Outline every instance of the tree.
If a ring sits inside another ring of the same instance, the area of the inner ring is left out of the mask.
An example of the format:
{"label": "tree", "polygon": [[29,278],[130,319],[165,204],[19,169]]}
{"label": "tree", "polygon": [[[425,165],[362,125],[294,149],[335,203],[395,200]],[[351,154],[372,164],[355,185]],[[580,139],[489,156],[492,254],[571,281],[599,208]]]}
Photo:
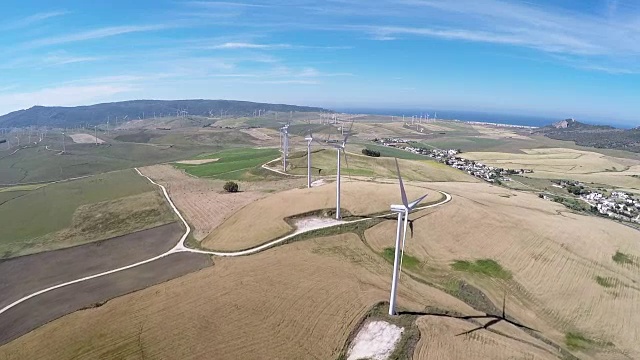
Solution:
{"label": "tree", "polygon": [[380,157],[380,152],[378,151],[368,149],[364,148],[363,150],[362,148],[362,154],[373,157]]}
{"label": "tree", "polygon": [[233,193],[234,192],[238,192],[239,188],[238,184],[232,181],[229,181],[224,184],[223,188],[225,191]]}

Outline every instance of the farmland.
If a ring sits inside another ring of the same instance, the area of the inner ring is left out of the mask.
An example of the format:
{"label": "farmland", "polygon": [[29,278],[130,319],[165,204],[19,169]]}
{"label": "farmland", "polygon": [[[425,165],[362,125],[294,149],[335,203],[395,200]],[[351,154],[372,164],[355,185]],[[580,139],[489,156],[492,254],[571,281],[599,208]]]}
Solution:
{"label": "farmland", "polygon": [[258,191],[245,191],[235,194],[229,194],[221,190],[225,181],[191,177],[169,165],[156,165],[139,169],[145,174],[166,187],[172,199],[194,229],[193,235],[196,240],[201,240],[217,227],[232,214],[248,204],[266,195],[265,193]]}
{"label": "farmland", "polygon": [[214,162],[199,165],[173,164],[178,168],[182,169],[188,173],[195,176],[202,177],[224,179],[249,179],[253,176],[247,172],[279,156],[279,151],[276,149],[263,149],[243,148],[241,149],[230,149],[211,154],[207,154],[199,156],[200,159],[214,158],[219,159]]}
{"label": "farmland", "polygon": [[563,148],[550,148],[548,149],[523,149],[524,154],[493,153],[489,152],[463,153],[462,156],[468,159],[476,160],[488,165],[509,168],[523,168],[535,170],[533,174],[526,175],[535,178],[558,179],[569,179],[591,183],[602,184],[617,187],[640,190],[640,180],[632,176],[640,174],[640,161],[613,157],[597,153]]}
{"label": "farmland", "polygon": [[[235,213],[226,221],[203,240],[202,245],[207,249],[228,251],[235,250],[240,250],[259,245],[293,231],[292,227],[284,219],[296,215],[324,210],[335,211],[335,186],[325,185],[319,187],[288,190],[275,194],[254,202]],[[390,204],[397,199],[397,185],[356,181],[350,182],[346,181],[342,186],[341,207],[353,215],[365,215],[388,211]],[[427,192],[424,188],[409,185],[407,189],[408,196],[415,198]],[[440,193],[429,191],[430,195],[428,201],[437,203],[442,197]]]}
{"label": "farmland", "polygon": [[[618,251],[636,256],[640,253],[640,245],[637,241],[637,231],[604,219],[589,217],[568,212],[562,206],[539,199],[534,195],[502,189],[484,184],[468,184],[442,183],[437,187],[453,194],[453,201],[440,209],[424,210],[428,215],[415,220],[416,235],[407,243],[406,252],[426,265],[411,272],[445,285],[452,278],[463,279],[487,291],[494,303],[499,304],[505,291],[510,298],[518,298],[507,303],[511,315],[520,321],[541,331],[557,343],[563,343],[565,332],[579,331],[598,343],[612,343],[616,346],[591,346],[589,351],[608,353],[625,353],[635,357],[639,355],[637,330],[640,290],[636,284],[639,268],[619,265],[612,259]],[[392,245],[395,223],[385,222],[365,231],[366,239],[377,252]],[[476,271],[457,271],[450,265],[460,261],[482,265],[481,259],[488,259],[500,265],[487,267],[509,272],[510,276],[488,276],[484,269]],[[603,287],[597,282],[598,277],[616,280],[613,287]]]}
{"label": "farmland", "polygon": [[[380,147],[389,151],[382,152],[382,157],[375,158],[348,152],[346,162],[343,155],[341,174],[346,175],[360,176],[370,178],[393,178],[396,171],[394,159],[385,156],[393,156],[395,152],[405,156],[400,161],[400,166],[404,169],[403,176],[409,180],[424,181],[467,181],[476,182],[474,178],[440,163],[428,160],[423,156],[396,149]],[[336,174],[336,151],[332,149],[319,149],[312,154],[312,173],[314,177],[319,175],[326,176]],[[307,154],[302,152],[292,155],[289,161],[291,174],[307,175]],[[410,162],[403,159],[417,159],[422,160]],[[280,165],[273,163],[273,167]],[[408,157],[405,155],[413,155]]]}
{"label": "farmland", "polygon": [[[546,188],[562,196],[549,179],[593,178],[599,185],[636,187],[639,161],[607,150],[554,146],[562,143],[530,134],[526,130],[442,121],[424,124],[422,133],[398,123],[368,121],[366,115],[359,118],[342,162],[342,220],[365,220],[351,224],[334,221],[336,150],[312,146],[313,188],[306,188],[306,145],[302,137],[310,127],[319,140],[329,134],[337,140],[340,125],[308,124],[301,114],[293,114],[288,175],[282,173],[275,118],[174,118],[155,123],[149,119],[128,122],[116,133],[99,135],[107,144],[74,144],[67,138],[67,155],[40,146],[21,149],[12,155],[0,152],[0,161],[11,161],[9,171],[0,175],[21,185],[0,187],[0,253],[9,258],[0,262],[0,270],[11,277],[0,288],[11,296],[0,299],[0,306],[47,286],[157,256],[173,247],[184,230],[157,187],[129,168],[142,163],[141,173],[164,187],[192,230],[186,244],[198,250],[235,251],[251,248],[306,228],[313,230],[251,255],[228,257],[193,254],[183,248],[154,262],[38,295],[0,315],[7,329],[0,338],[0,359],[33,358],[340,358],[361,325],[375,316],[391,322],[398,317],[407,328],[400,352],[418,359],[443,358],[632,358],[640,358],[640,300],[640,248],[635,230],[601,217],[580,215],[530,192]],[[448,166],[402,150],[374,145],[369,139],[397,135],[427,147],[464,147],[462,155],[498,166],[534,169],[533,177],[516,176],[504,186],[489,185]],[[396,229],[395,217],[366,219],[389,211],[389,205],[400,203],[394,157],[398,157],[409,199],[429,193],[424,205],[442,201],[442,191],[452,195],[451,202],[411,213],[399,289],[400,317],[379,315],[388,300]],[[503,321],[465,336],[454,336],[492,321],[468,316],[498,314],[505,298],[507,318],[539,331],[522,330]],[[96,172],[100,175],[68,181],[25,184],[28,180],[64,178]],[[222,191],[226,180],[238,181],[241,191],[233,194]],[[99,154],[106,158],[101,164],[77,163]],[[360,155],[361,148],[380,150],[380,158]],[[316,229],[313,225],[335,223],[335,227]],[[139,154],[122,154],[127,149]]]}
{"label": "farmland", "polygon": [[0,208],[0,254],[6,257],[54,249],[103,239],[175,221],[174,217],[155,188],[132,170],[126,170],[70,181],[34,187],[30,190],[25,190],[25,186],[17,187],[15,193],[11,187],[5,188],[0,197],[5,199]]}
{"label": "farmland", "polygon": [[[196,358],[214,355],[221,360],[253,357],[270,358],[336,358],[359,321],[372,306],[388,297],[388,285],[391,268],[386,262],[373,253],[354,235],[341,235],[290,244],[252,256],[217,260],[213,267],[112,300],[100,307],[71,314],[44,326],[0,348],[7,359],[30,358],[63,358],[72,356],[97,358],[155,356],[174,358]],[[461,301],[408,278],[403,278],[399,304],[407,308],[419,309],[427,303],[465,313],[476,313]]]}

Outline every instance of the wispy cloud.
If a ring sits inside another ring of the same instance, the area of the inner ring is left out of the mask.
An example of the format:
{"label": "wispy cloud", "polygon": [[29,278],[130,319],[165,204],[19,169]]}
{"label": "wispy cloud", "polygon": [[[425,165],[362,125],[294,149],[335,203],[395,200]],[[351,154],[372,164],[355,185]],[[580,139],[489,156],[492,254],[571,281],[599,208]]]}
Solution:
{"label": "wispy cloud", "polygon": [[71,64],[87,62],[91,62],[100,60],[99,57],[86,56],[82,56],[60,55],[52,54],[42,58],[43,63],[47,65],[55,66]]}
{"label": "wispy cloud", "polygon": [[17,20],[9,21],[1,25],[0,26],[0,31],[10,30],[14,30],[22,28],[42,21],[47,19],[61,16],[65,15],[69,13],[68,11],[52,11],[46,12],[36,13]]}
{"label": "wispy cloud", "polygon": [[259,49],[263,50],[276,49],[285,49],[293,47],[289,44],[262,44],[242,42],[229,42],[225,43],[211,46],[208,48],[215,49]]}
{"label": "wispy cloud", "polygon": [[269,5],[238,2],[216,1],[189,1],[184,3],[188,5],[195,6],[213,8],[225,7],[242,8],[266,8],[271,6]]}
{"label": "wispy cloud", "polygon": [[26,44],[27,47],[35,47],[55,45],[81,41],[93,40],[131,33],[155,31],[169,28],[171,26],[165,25],[128,25],[124,26],[117,26],[100,28],[86,31],[69,34],[47,37],[31,41]]}

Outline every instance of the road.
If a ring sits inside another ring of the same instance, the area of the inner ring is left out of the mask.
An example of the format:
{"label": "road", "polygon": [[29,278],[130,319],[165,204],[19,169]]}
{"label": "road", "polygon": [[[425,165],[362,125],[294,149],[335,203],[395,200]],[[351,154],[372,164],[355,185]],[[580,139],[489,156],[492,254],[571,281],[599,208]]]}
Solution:
{"label": "road", "polygon": [[[369,220],[370,218],[361,219],[350,221],[346,221],[340,224],[331,224],[302,231],[298,231],[288,235],[256,247],[242,251],[232,252],[218,252],[187,248],[184,243],[191,231],[190,227],[169,196],[166,188],[162,185],[157,183],[150,178],[144,175],[135,167],[136,172],[141,176],[144,177],[153,184],[161,188],[164,196],[173,210],[182,222],[185,227],[185,232],[175,246],[166,252],[151,258],[125,266],[70,281],[46,288],[23,297],[6,306],[0,310],[0,315],[21,303],[45,293],[64,287],[93,279],[98,278],[123,271],[156,261],[174,253],[187,252],[225,257],[243,256],[253,254],[275,246],[295,236],[308,232],[331,227],[340,226],[344,224],[355,223]],[[439,191],[446,198],[437,203],[416,208],[417,211],[442,205],[452,200],[451,195],[445,192]],[[388,214],[376,216],[380,218],[390,215]]]}

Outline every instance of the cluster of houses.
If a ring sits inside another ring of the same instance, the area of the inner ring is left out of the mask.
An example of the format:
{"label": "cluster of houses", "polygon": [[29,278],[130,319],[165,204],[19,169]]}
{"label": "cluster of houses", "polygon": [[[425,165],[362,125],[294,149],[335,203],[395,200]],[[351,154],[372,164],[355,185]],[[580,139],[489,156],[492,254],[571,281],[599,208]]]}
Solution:
{"label": "cluster of houses", "polygon": [[575,195],[579,195],[580,199],[587,203],[600,214],[620,220],[632,222],[640,223],[640,198],[636,197],[628,193],[620,191],[614,191],[607,195],[603,188],[599,191],[590,189],[581,183],[573,181],[559,181],[552,186],[566,189]]}
{"label": "cluster of houses", "polygon": [[640,223],[640,200],[627,193],[618,191],[614,191],[608,197],[598,192],[591,192],[581,195],[581,198],[592,206],[596,208],[599,213],[616,219]]}
{"label": "cluster of houses", "polygon": [[375,139],[374,141],[379,143],[384,146],[397,148],[417,154],[427,156],[454,168],[464,171],[471,175],[491,183],[502,181],[510,181],[512,180],[507,176],[517,174],[531,173],[534,171],[527,169],[520,169],[516,170],[492,167],[475,161],[462,158],[457,156],[461,150],[453,149],[430,149],[422,147],[411,146],[409,140],[398,138],[386,138],[382,139]]}

